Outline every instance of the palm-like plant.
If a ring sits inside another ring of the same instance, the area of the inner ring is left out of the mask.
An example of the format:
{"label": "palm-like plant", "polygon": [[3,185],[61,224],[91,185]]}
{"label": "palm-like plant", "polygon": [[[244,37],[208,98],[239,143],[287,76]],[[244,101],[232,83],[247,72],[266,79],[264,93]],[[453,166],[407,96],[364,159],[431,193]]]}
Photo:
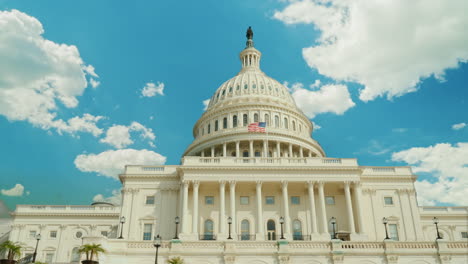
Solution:
{"label": "palm-like plant", "polygon": [[184,264],[184,262],[182,258],[178,257],[175,257],[168,259],[167,262],[169,264]]}
{"label": "palm-like plant", "polygon": [[11,261],[12,260],[14,260],[16,256],[20,256],[21,254],[22,247],[20,243],[16,242],[13,242],[9,240],[8,240],[0,244],[0,250],[1,254],[5,254],[3,253],[7,252],[7,259]]}
{"label": "palm-like plant", "polygon": [[94,256],[98,257],[99,252],[100,253],[104,253],[106,252],[104,248],[102,248],[101,244],[84,244],[86,245],[82,245],[79,250],[79,253],[85,253],[86,256],[86,260],[90,260],[92,261]]}

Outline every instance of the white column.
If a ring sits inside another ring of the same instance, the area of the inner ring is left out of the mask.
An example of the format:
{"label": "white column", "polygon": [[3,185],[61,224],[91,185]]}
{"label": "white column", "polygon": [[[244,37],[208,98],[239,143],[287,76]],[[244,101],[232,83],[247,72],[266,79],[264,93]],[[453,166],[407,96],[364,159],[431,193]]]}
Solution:
{"label": "white column", "polygon": [[312,234],[317,234],[317,219],[315,203],[314,190],[314,183],[310,181],[308,183],[309,207],[310,205],[311,218]]}
{"label": "white column", "polygon": [[252,152],[254,152],[253,145],[253,140],[250,140],[249,143],[249,153],[250,153],[249,157],[254,157],[254,153]]}
{"label": "white column", "polygon": [[361,205],[362,199],[362,193],[361,186],[360,182],[355,182],[354,185],[355,203],[358,217],[357,221],[358,223],[359,233],[361,234],[365,234],[364,222],[363,219],[364,219]]}
{"label": "white column", "polygon": [[289,157],[293,157],[292,143],[289,143]]}
{"label": "white column", "polygon": [[262,156],[267,157],[268,157],[267,142],[266,140],[263,141],[263,145],[264,155]]}
{"label": "white column", "polygon": [[289,208],[289,204],[288,187],[288,183],[287,181],[283,181],[281,182],[282,186],[283,204],[284,211],[285,227],[285,233],[289,238],[289,236],[291,233],[291,225]]}
{"label": "white column", "polygon": [[312,152],[313,151],[309,150],[308,155],[310,157],[312,157]]}
{"label": "white column", "polygon": [[201,157],[205,157],[205,151],[203,149],[201,152]]}
{"label": "white column", "polygon": [[328,222],[326,212],[325,202],[324,187],[324,182],[319,182],[318,184],[319,198],[319,202],[322,219],[322,234],[328,234]]}
{"label": "white column", "polygon": [[240,156],[240,141],[236,141],[236,157],[239,158]]}
{"label": "white column", "polygon": [[188,210],[188,194],[189,182],[185,181],[183,183],[183,193],[182,212],[182,233],[187,234],[188,232],[188,214],[187,216]]}
{"label": "white column", "polygon": [[213,145],[211,148],[211,157],[214,157],[215,155],[215,148]]}
{"label": "white column", "polygon": [[225,216],[225,181],[220,181],[219,184],[220,205],[219,212],[219,233],[223,235],[226,233],[225,230],[225,225],[227,220]]}
{"label": "white column", "polygon": [[230,181],[230,216],[232,219],[232,227],[231,231],[232,233],[232,237],[236,238],[236,229],[237,225],[236,218],[236,195],[235,197],[236,182],[234,181]]}
{"label": "white column", "polygon": [[223,157],[226,157],[227,155],[227,144],[225,141],[223,144]]}
{"label": "white column", "polygon": [[351,234],[355,234],[354,218],[353,213],[351,197],[350,192],[350,182],[344,182],[344,187],[346,203],[347,210],[347,214],[349,230]]}
{"label": "white column", "polygon": [[263,224],[263,220],[262,201],[262,183],[261,181],[257,181],[256,184],[256,190],[257,210],[257,235],[256,240],[260,240],[260,241],[264,240]]}
{"label": "white column", "polygon": [[199,182],[197,181],[193,181],[193,209],[192,228],[192,233],[198,237],[198,215],[199,211],[198,208],[198,204],[199,196],[198,198],[199,188]]}
{"label": "white column", "polygon": [[424,239],[422,228],[420,224],[420,215],[418,209],[416,200],[415,191],[414,189],[408,189],[407,192],[410,204],[411,212],[412,210],[413,222],[415,231],[416,241],[423,241]]}
{"label": "white column", "polygon": [[304,147],[300,146],[300,153],[299,153],[301,158],[303,158],[304,157],[303,152],[303,148]]}
{"label": "white column", "polygon": [[281,154],[281,145],[280,147],[281,144],[278,140],[276,145],[277,153],[277,157],[281,157],[280,152]]}

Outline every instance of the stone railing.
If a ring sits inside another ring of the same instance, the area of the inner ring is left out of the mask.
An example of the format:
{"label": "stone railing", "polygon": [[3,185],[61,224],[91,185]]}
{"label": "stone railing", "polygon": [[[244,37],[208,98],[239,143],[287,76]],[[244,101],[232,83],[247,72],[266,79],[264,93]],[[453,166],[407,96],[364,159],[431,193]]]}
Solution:
{"label": "stone railing", "polygon": [[428,215],[432,216],[435,214],[458,214],[463,215],[468,214],[468,206],[422,206],[418,208],[422,216],[423,215]]}
{"label": "stone railing", "polygon": [[153,166],[133,165],[126,165],[124,173],[127,174],[135,174],[139,175],[144,174],[171,174],[176,173],[177,166]]}
{"label": "stone railing", "polygon": [[383,176],[400,175],[398,176],[405,175],[409,176],[413,175],[410,167],[372,167],[365,166],[361,167],[363,171],[362,174],[364,176],[368,176],[366,175],[372,176],[385,175]]}
{"label": "stone railing", "polygon": [[278,158],[276,157],[250,157],[246,158],[226,157],[209,157],[187,156],[182,159],[182,165],[187,166],[213,165],[226,166],[269,166],[273,165],[290,166],[306,166],[329,167],[357,167],[358,165],[356,159],[319,158],[310,158],[306,157],[302,158],[294,157],[289,158],[285,157]]}
{"label": "stone railing", "polygon": [[70,205],[63,206],[57,205],[17,205],[15,213],[64,213],[71,214],[69,213],[75,214],[74,213],[78,214],[87,213],[94,213],[119,214],[120,210],[120,207],[112,206],[92,206]]}

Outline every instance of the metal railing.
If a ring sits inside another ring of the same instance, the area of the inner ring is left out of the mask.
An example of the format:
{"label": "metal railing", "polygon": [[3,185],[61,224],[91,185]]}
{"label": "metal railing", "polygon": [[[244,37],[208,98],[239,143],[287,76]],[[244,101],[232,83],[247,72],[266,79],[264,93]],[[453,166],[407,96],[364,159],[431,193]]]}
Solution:
{"label": "metal railing", "polygon": [[238,240],[245,241],[252,241],[256,240],[256,235],[254,234],[240,234],[242,235],[238,235]]}
{"label": "metal railing", "polygon": [[300,241],[310,241],[311,239],[311,235],[305,235],[293,234],[293,240]]}
{"label": "metal railing", "polygon": [[210,241],[216,240],[216,235],[212,234],[203,234],[199,236],[199,240],[203,240]]}

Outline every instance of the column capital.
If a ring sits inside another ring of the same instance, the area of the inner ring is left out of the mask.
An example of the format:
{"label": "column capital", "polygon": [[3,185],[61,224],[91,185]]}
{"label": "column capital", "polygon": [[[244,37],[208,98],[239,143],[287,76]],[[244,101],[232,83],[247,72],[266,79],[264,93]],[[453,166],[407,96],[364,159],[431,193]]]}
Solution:
{"label": "column capital", "polygon": [[349,188],[351,184],[351,181],[344,181],[344,184],[345,188]]}
{"label": "column capital", "polygon": [[308,187],[314,188],[314,186],[316,183],[316,181],[307,181]]}
{"label": "column capital", "polygon": [[229,180],[229,184],[231,187],[235,187],[236,185],[236,181],[232,180],[230,182]]}
{"label": "column capital", "polygon": [[282,188],[287,188],[288,186],[288,181],[282,180],[281,182]]}
{"label": "column capital", "polygon": [[325,183],[323,182],[325,181],[318,181],[317,183],[319,188],[323,188]]}
{"label": "column capital", "polygon": [[226,182],[225,180],[220,180],[219,182],[220,186],[225,186]]}
{"label": "column capital", "polygon": [[182,186],[184,187],[189,185],[190,183],[191,182],[187,180],[183,180],[181,183]]}
{"label": "column capital", "polygon": [[194,188],[198,188],[200,184],[200,182],[196,180],[193,180],[192,183]]}
{"label": "column capital", "polygon": [[362,187],[362,185],[360,181],[353,181],[354,188],[356,188],[357,189]]}
{"label": "column capital", "polygon": [[263,183],[263,181],[258,181],[260,180],[256,181],[256,185],[257,187],[261,187]]}

